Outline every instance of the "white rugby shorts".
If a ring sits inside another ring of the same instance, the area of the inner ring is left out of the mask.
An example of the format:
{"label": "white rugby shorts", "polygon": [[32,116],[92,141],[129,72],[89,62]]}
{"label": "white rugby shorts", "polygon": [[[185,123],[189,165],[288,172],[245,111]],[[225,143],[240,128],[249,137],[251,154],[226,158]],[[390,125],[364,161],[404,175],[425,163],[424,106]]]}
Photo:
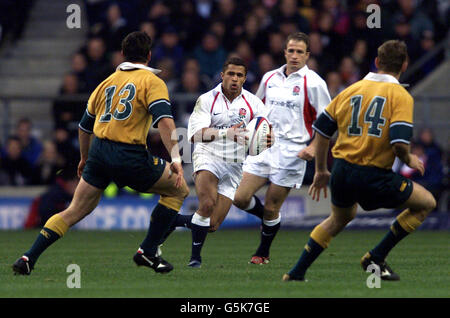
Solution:
{"label": "white rugby shorts", "polygon": [[307,162],[297,157],[298,152],[307,146],[289,143],[276,142],[272,147],[264,151],[257,156],[248,156],[244,162],[243,171],[260,177],[267,178],[272,183],[280,186],[292,188],[300,188],[302,184],[306,171]]}
{"label": "white rugby shorts", "polygon": [[201,155],[196,155],[193,159],[193,177],[195,182],[196,175],[197,171],[206,170],[214,174],[219,180],[218,185],[218,193],[234,201],[235,192],[241,180],[242,176],[242,163],[231,163],[216,159],[209,156]]}

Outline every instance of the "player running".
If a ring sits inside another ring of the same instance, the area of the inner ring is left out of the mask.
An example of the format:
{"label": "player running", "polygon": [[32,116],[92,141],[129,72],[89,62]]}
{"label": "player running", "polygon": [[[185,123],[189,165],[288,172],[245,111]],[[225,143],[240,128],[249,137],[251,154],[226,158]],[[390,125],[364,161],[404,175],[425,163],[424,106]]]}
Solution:
{"label": "player running", "polygon": [[[191,228],[192,234],[192,252],[189,266],[197,268],[201,266],[201,250],[205,241],[208,231],[215,231],[224,220],[232,204],[236,190],[242,176],[242,167],[246,154],[244,143],[246,143],[245,126],[255,117],[265,115],[265,107],[259,98],[242,88],[247,76],[247,68],[243,60],[237,57],[231,57],[224,64],[221,74],[222,82],[210,91],[200,96],[190,117],[188,127],[188,138],[194,143],[193,164],[195,187],[199,202],[199,209],[191,216],[177,215],[176,226],[186,226]],[[267,145],[271,146],[271,135],[267,134]]]}
{"label": "player running", "polygon": [[[122,41],[122,52],[127,62],[120,64],[115,72],[100,84],[89,97],[86,111],[79,125],[79,135],[81,159],[78,168],[79,182],[72,201],[67,209],[51,217],[46,223],[31,248],[13,264],[13,271],[18,274],[30,275],[38,258],[45,249],[61,237],[74,225],[94,210],[98,203],[104,190],[112,180],[120,186],[128,186],[140,192],[160,194],[160,199],[152,214],[148,232],[133,259],[138,266],[147,266],[160,273],[172,271],[173,266],[156,254],[158,244],[176,217],[189,190],[183,177],[183,171],[177,142],[171,139],[171,134],[176,128],[172,116],[167,88],[164,82],[155,75],[147,65],[150,59],[151,38],[143,32],[132,32]],[[172,158],[171,164],[151,155],[146,148],[146,138],[152,122],[159,130],[164,144]]]}
{"label": "player running", "polygon": [[[268,109],[268,120],[272,124],[276,140],[273,147],[257,156],[247,157],[243,169],[243,178],[237,190],[233,203],[239,208],[257,216],[262,220],[260,245],[252,257],[250,263],[257,264],[269,264],[269,250],[274,238],[280,227],[280,209],[292,187],[299,188],[302,184],[306,169],[307,160],[312,160],[316,143],[315,139],[307,146],[313,137],[312,123],[330,101],[330,96],[325,81],[316,73],[306,66],[306,62],[309,56],[309,39],[306,34],[299,32],[288,36],[285,51],[286,64],[275,70],[266,73],[263,77],[256,95],[263,101]],[[264,206],[254,194],[269,181],[270,184],[266,193]]]}
{"label": "player running", "polygon": [[[380,278],[384,280],[399,280],[399,276],[384,262],[390,250],[401,240],[420,226],[427,216],[436,207],[436,202],[431,193],[418,184],[392,171],[392,165],[396,156],[412,169],[416,169],[423,175],[425,166],[416,155],[410,153],[410,141],[413,131],[413,98],[398,82],[400,75],[407,69],[407,48],[404,42],[393,40],[383,43],[378,49],[378,55],[374,61],[379,73],[370,73],[362,80],[350,86],[333,99],[314,124],[314,129],[318,132],[316,154],[316,169],[313,183],[308,191],[318,202],[322,189],[326,198],[328,181],[331,188],[331,215],[325,220],[314,228],[299,260],[289,273],[283,276],[284,281],[295,280],[304,281],[306,270],[329,244],[332,238],[338,234],[355,216],[358,202],[364,210],[372,210],[380,208],[404,209],[397,217],[386,236],[369,252],[362,257],[361,264],[365,271],[370,264],[379,267]],[[326,162],[329,145],[329,138],[338,130],[338,138],[332,152],[335,159],[330,177]]]}

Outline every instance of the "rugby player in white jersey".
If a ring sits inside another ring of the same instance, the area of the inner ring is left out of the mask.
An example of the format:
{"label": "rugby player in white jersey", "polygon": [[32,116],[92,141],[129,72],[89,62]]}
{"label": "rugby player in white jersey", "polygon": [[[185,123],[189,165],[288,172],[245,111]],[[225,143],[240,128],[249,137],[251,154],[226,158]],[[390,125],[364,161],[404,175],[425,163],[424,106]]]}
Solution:
{"label": "rugby player in white jersey", "polygon": [[[257,264],[267,264],[269,260],[269,250],[274,238],[280,227],[280,208],[287,197],[291,188],[299,188],[302,184],[306,169],[306,161],[313,160],[316,142],[313,136],[312,124],[316,118],[330,102],[330,97],[326,83],[320,76],[305,65],[309,55],[309,36],[301,32],[296,32],[287,37],[285,51],[286,64],[279,68],[266,73],[263,77],[256,95],[265,103],[268,111],[268,119],[272,126],[275,139],[274,146],[257,156],[247,157],[243,169],[243,176],[234,198],[234,204],[239,208],[257,216],[262,220],[260,245],[252,257],[250,263]],[[264,206],[254,194],[269,181],[270,182],[265,197]]]}
{"label": "rugby player in white jersey", "polygon": [[[188,265],[192,267],[200,267],[202,259],[200,253],[208,232],[216,230],[225,218],[232,204],[235,192],[242,177],[242,168],[246,155],[245,145],[248,139],[245,135],[247,125],[254,117],[266,115],[266,107],[259,98],[242,88],[246,78],[247,68],[243,60],[237,57],[230,57],[224,64],[221,74],[222,82],[213,89],[199,97],[189,120],[188,129],[188,139],[194,143],[193,160],[193,167],[196,192],[199,200],[198,210],[191,216],[178,215],[176,225],[190,227],[192,232],[192,254]],[[271,145],[271,134],[267,136],[268,145]]]}

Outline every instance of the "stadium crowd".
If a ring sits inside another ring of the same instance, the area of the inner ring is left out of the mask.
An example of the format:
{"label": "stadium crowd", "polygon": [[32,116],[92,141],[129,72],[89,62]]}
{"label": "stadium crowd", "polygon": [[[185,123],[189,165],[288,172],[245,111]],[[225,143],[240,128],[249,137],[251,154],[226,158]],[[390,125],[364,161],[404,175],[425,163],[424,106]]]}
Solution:
{"label": "stadium crowd", "polygon": [[[411,65],[445,37],[448,27],[449,8],[440,0],[349,0],[345,1],[329,0],[314,1],[308,0],[160,0],[156,1],[144,0],[112,1],[108,0],[84,0],[89,29],[85,44],[71,56],[71,71],[62,78],[60,97],[81,94],[88,94],[124,60],[120,52],[122,38],[131,31],[142,30],[149,34],[154,41],[150,66],[162,70],[159,75],[167,84],[170,96],[185,92],[197,97],[219,83],[222,64],[229,55],[236,54],[245,60],[249,70],[244,88],[254,93],[263,74],[284,64],[284,42],[287,35],[298,30],[310,35],[310,56],[307,65],[325,79],[332,98],[345,88],[374,70],[373,60],[378,46],[387,39],[398,38],[407,42]],[[32,122],[25,118],[17,123],[13,134],[0,147],[0,185],[17,185],[52,184],[59,171],[78,162],[77,125],[85,108],[86,101],[57,98],[53,106],[54,131],[52,140],[40,141],[32,136]],[[441,193],[444,186],[444,167],[449,159],[438,145],[429,140],[425,142],[421,134],[417,141],[417,151],[439,163],[437,171],[419,178],[424,184],[433,183]],[[21,12],[29,12],[29,1],[2,1],[0,13],[0,28],[5,36],[19,39],[28,14],[14,20],[14,14],[7,15],[8,9],[22,7]],[[185,127],[195,102],[180,105],[172,98],[174,117],[178,126]],[[367,28],[368,4],[378,4],[382,9],[381,28]],[[438,56],[426,64],[414,78],[409,79],[412,84],[433,70],[442,57]],[[148,141],[158,150],[158,134],[151,134]],[[431,143],[435,150],[429,151]],[[310,182],[307,175],[305,183]]]}

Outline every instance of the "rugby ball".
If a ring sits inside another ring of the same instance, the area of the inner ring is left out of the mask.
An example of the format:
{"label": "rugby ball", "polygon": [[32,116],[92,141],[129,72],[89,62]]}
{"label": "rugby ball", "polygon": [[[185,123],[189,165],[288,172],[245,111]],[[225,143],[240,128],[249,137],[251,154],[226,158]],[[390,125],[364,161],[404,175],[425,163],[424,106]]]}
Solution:
{"label": "rugby ball", "polygon": [[270,132],[270,128],[268,120],[264,117],[260,116],[261,117],[256,117],[250,121],[246,128],[248,130],[246,134],[248,138],[247,145],[247,151],[248,155],[253,156],[259,155],[262,152],[267,149],[267,136]]}

